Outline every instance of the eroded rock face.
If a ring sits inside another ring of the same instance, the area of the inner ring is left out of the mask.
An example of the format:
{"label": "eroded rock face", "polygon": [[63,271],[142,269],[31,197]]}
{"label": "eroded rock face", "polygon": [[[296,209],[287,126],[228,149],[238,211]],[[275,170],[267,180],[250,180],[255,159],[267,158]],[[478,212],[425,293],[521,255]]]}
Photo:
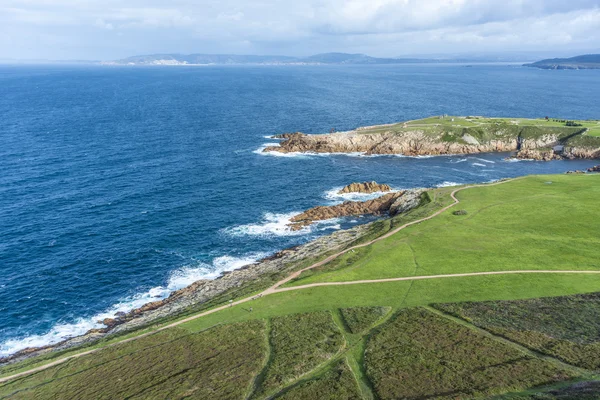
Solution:
{"label": "eroded rock face", "polygon": [[427,191],[424,189],[416,189],[412,190],[408,190],[403,193],[403,195],[396,199],[388,211],[391,217],[408,211],[412,209],[417,207],[421,202],[421,198],[422,194]]}
{"label": "eroded rock face", "polygon": [[392,190],[390,186],[386,184],[379,184],[374,181],[369,182],[357,183],[356,182],[346,186],[338,192],[338,194],[355,193],[367,193],[384,192],[388,192]]}
{"label": "eroded rock face", "polygon": [[[459,142],[445,142],[441,136],[428,135],[423,131],[417,130],[413,131],[374,133],[360,133],[360,131],[344,132],[321,135],[309,135],[298,133],[290,135],[278,146],[265,147],[264,152],[270,152],[274,151],[283,153],[298,152],[333,153],[347,153],[358,152],[368,154],[400,154],[410,156],[458,154],[470,154],[486,152],[505,152],[517,150],[517,140],[500,138],[491,140],[486,143],[480,143],[475,140],[463,140]],[[550,143],[555,143],[556,138],[549,137],[538,140]],[[529,147],[530,143],[524,143],[525,147]]]}
{"label": "eroded rock face", "polygon": [[422,189],[410,190],[386,194],[375,199],[364,201],[347,201],[341,204],[329,206],[318,206],[310,209],[292,218],[289,226],[291,230],[299,230],[317,221],[348,216],[365,215],[389,215],[393,216],[416,207],[420,204],[421,198],[421,194],[425,191]]}
{"label": "eroded rock face", "polygon": [[555,154],[553,150],[547,150],[527,149],[523,149],[518,152],[515,157],[518,159],[534,160],[538,161],[542,161],[559,160],[564,158],[557,154]]}
{"label": "eroded rock face", "polygon": [[284,140],[277,146],[266,147],[263,152],[334,153],[363,153],[367,155],[380,154],[400,154],[408,156],[461,154],[473,154],[491,152],[514,152],[519,150],[518,158],[527,158],[539,160],[549,160],[565,158],[572,159],[595,159],[600,158],[600,148],[590,147],[567,147],[563,153],[559,155],[554,153],[551,148],[559,143],[559,137],[555,134],[546,134],[535,139],[522,139],[519,147],[517,138],[498,135],[497,138],[482,142],[468,134],[464,134],[459,140],[451,141],[445,141],[442,135],[434,135],[418,129],[398,132],[394,131],[369,133],[358,130],[330,134],[310,135],[299,133],[279,135]]}
{"label": "eroded rock face", "polygon": [[379,215],[387,213],[392,205],[404,192],[397,192],[384,195],[375,199],[364,201],[347,201],[341,204],[330,206],[318,206],[310,209],[292,218],[289,226],[291,230],[299,230],[310,225],[315,221],[319,221],[347,216],[372,214]]}

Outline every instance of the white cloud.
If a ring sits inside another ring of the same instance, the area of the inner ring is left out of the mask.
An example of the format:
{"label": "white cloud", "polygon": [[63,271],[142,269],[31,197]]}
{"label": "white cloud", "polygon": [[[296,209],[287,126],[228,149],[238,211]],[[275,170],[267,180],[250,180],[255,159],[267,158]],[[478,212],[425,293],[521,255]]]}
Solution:
{"label": "white cloud", "polygon": [[[12,39],[0,41],[0,51],[10,56],[28,56],[22,52],[60,54],[74,58],[115,58],[133,54],[153,52],[233,52],[295,54],[307,54],[322,51],[359,51],[377,55],[393,56],[407,53],[452,52],[485,49],[499,51],[542,47],[546,49],[598,48],[600,27],[600,5],[599,0],[431,0],[310,0],[295,2],[276,0],[222,0],[218,3],[211,0],[73,0],[1,0],[0,19],[5,36]],[[46,37],[53,38],[52,43],[47,42]]]}

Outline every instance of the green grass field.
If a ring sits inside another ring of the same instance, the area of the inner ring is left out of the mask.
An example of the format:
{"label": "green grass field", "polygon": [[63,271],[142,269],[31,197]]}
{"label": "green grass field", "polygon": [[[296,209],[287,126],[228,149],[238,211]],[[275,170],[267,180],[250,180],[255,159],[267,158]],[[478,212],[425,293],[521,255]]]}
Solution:
{"label": "green grass field", "polygon": [[518,270],[600,270],[600,239],[598,235],[599,225],[591,221],[600,221],[600,208],[595,206],[600,194],[600,175],[587,175],[572,179],[566,176],[539,176],[516,180],[502,185],[469,189],[458,193],[460,208],[467,211],[467,215],[454,215],[452,209],[433,219],[408,228],[389,238],[344,256],[336,265],[326,265],[302,275],[287,286],[295,286],[318,282],[334,282],[402,277],[414,275],[430,275],[471,272]]}
{"label": "green grass field", "polygon": [[462,135],[467,133],[479,140],[487,141],[494,138],[505,137],[514,137],[521,136],[525,138],[537,138],[549,133],[556,134],[561,138],[566,138],[587,129],[581,136],[588,136],[589,140],[583,141],[573,138],[567,139],[566,144],[600,147],[600,140],[596,139],[600,134],[600,121],[594,120],[578,120],[572,121],[581,126],[573,127],[567,126],[564,120],[544,119],[471,117],[447,116],[443,118],[433,117],[387,125],[360,129],[358,132],[368,134],[388,132],[402,132],[420,130],[427,134],[438,136],[443,134],[443,140],[461,142]]}
{"label": "green grass field", "polygon": [[[100,351],[0,385],[0,398],[168,398],[263,399],[269,397],[291,399],[314,398],[314,393],[323,393],[323,398],[369,399],[433,395],[416,393],[416,388],[394,384],[400,366],[410,366],[411,380],[437,380],[417,368],[416,358],[435,364],[440,377],[439,384],[429,385],[437,394],[455,393],[457,398],[469,398],[471,385],[483,396],[513,392],[532,394],[522,391],[549,384],[546,393],[567,378],[594,380],[597,356],[599,303],[594,296],[564,302],[546,297],[600,292],[600,274],[588,275],[557,273],[471,276],[349,285],[313,287],[267,295],[131,342],[118,344]],[[493,186],[467,189],[456,194],[461,203],[430,220],[412,226],[378,242],[346,254],[320,268],[304,273],[287,287],[315,283],[492,271],[545,270],[600,270],[600,209],[596,206],[600,193],[600,175],[576,175],[533,176]],[[451,203],[450,192],[456,188],[443,188],[430,191],[430,200],[409,214],[374,223],[367,237],[356,241],[362,243],[407,222],[427,216]],[[56,358],[61,355],[49,355],[0,369],[2,377]],[[415,307],[458,302],[471,302],[437,307],[464,319],[464,325]],[[479,331],[477,326],[509,339],[518,349]],[[388,351],[388,359],[377,349],[396,344],[407,351]],[[534,316],[543,315],[546,325],[531,325]],[[458,345],[465,346],[463,352],[443,352]],[[237,293],[242,297],[253,291],[242,287]],[[423,346],[422,352],[409,352],[411,346]],[[527,299],[542,298],[537,308]],[[95,346],[104,346],[121,338],[112,338]],[[453,215],[458,208],[468,211],[466,215]],[[210,305],[228,301],[231,293]],[[539,353],[523,353],[519,345]],[[482,367],[475,373],[467,368],[471,365]],[[510,310],[510,315],[498,314],[499,309]],[[426,334],[438,330],[439,338]],[[508,317],[521,316],[516,323]],[[449,364],[434,363],[445,358]],[[510,304],[489,302],[510,300]]]}

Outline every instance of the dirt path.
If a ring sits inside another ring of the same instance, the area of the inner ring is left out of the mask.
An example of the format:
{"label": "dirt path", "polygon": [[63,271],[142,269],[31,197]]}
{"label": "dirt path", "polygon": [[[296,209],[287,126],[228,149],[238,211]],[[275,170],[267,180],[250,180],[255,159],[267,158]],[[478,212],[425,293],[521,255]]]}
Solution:
{"label": "dirt path", "polygon": [[454,202],[431,215],[405,224],[383,235],[368,242],[348,248],[332,255],[319,262],[294,273],[257,295],[238,300],[233,302],[177,321],[153,331],[116,342],[100,348],[96,348],[59,359],[49,363],[13,375],[0,378],[1,383],[41,371],[79,357],[91,354],[110,347],[140,339],[162,331],[228,308],[251,301],[256,298],[271,294],[321,286],[329,286],[376,283],[410,280],[437,279],[484,275],[494,275],[528,273],[566,273],[589,274],[600,274],[600,271],[554,271],[544,270],[479,272],[458,274],[418,276],[372,280],[315,283],[306,285],[286,288],[279,287],[299,276],[303,272],[321,266],[350,251],[371,245],[385,239],[410,226],[432,219],[461,202],[455,197],[458,192],[471,188],[493,186],[516,180],[521,178],[508,180],[487,184],[471,185],[456,189],[451,192],[451,196]]}
{"label": "dirt path", "polygon": [[278,293],[315,287],[349,285],[360,284],[379,283],[403,281],[408,281],[434,279],[477,276],[488,275],[528,274],[550,274],[554,273],[563,274],[600,274],[600,271],[554,270],[512,270],[508,271],[500,271],[478,272],[468,273],[448,274],[436,275],[414,276],[395,278],[391,278],[368,280],[362,280],[338,282],[322,282],[309,284],[277,289],[271,293]]}

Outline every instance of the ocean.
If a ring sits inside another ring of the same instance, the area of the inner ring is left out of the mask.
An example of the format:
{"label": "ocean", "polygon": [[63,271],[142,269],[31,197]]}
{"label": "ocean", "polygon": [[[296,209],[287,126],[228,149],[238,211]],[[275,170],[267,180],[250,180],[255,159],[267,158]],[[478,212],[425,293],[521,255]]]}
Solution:
{"label": "ocean", "polygon": [[27,347],[50,344],[99,326],[98,320],[164,297],[196,280],[217,277],[223,271],[235,269],[286,248],[373,218],[350,218],[326,221],[295,233],[284,228],[292,215],[317,205],[333,204],[351,198],[336,196],[336,189],[355,181],[375,180],[399,189],[481,182],[529,174],[557,173],[594,166],[594,161],[508,162],[505,154],[409,158],[394,156],[367,157],[356,155],[264,155],[259,150],[274,141],[268,136],[284,132],[320,133],[444,114],[585,119],[600,118],[600,71],[548,71],[509,65],[261,66],[157,67],[46,66],[1,66],[0,74],[0,357]]}

